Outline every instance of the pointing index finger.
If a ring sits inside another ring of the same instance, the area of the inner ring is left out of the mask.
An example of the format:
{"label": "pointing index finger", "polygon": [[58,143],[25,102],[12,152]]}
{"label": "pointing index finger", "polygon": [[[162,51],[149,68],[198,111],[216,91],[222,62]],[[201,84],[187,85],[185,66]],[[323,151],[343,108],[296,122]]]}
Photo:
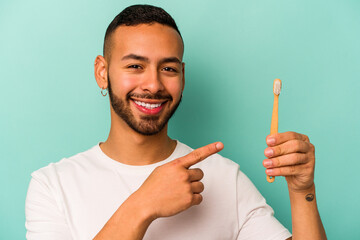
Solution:
{"label": "pointing index finger", "polygon": [[181,165],[185,167],[186,168],[188,168],[197,163],[203,160],[211,155],[216,153],[222,150],[224,146],[221,142],[214,142],[216,143],[209,144],[193,151],[187,155],[179,159],[181,163]]}

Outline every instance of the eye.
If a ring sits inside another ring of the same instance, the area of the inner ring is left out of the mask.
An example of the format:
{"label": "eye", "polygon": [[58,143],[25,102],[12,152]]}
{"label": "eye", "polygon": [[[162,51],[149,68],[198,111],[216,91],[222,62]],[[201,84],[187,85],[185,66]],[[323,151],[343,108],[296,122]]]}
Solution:
{"label": "eye", "polygon": [[141,69],[141,66],[136,64],[132,64],[134,65],[130,65],[126,68],[140,69]]}
{"label": "eye", "polygon": [[169,72],[177,72],[177,70],[173,68],[169,67],[164,67],[163,70]]}

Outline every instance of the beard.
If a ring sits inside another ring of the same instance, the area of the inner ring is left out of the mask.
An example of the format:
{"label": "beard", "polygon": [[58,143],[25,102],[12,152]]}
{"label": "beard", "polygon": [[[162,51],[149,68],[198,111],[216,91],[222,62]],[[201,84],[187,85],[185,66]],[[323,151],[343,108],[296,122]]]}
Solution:
{"label": "beard", "polygon": [[[150,94],[148,93],[144,94],[128,93],[125,100],[123,100],[118,97],[112,92],[110,80],[108,75],[108,91],[111,105],[117,115],[126,122],[128,126],[136,132],[140,134],[149,136],[154,135],[160,132],[166,125],[177,109],[181,101],[182,95],[178,102],[170,109],[166,112],[164,117],[156,116],[140,116],[140,120],[136,120],[131,110],[130,105],[130,101],[131,97],[141,98],[146,99],[167,99],[168,104],[174,99],[168,94],[162,94],[158,93],[154,94]],[[164,107],[163,111],[166,109]]]}

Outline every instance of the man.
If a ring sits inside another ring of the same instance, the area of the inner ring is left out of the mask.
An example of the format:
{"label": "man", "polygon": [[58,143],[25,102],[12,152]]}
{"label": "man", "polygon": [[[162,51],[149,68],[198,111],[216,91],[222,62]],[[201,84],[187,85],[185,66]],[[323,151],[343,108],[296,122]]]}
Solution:
{"label": "man", "polygon": [[[111,129],[107,140],[84,152],[41,169],[33,173],[26,202],[27,239],[217,239],[291,239],[290,233],[274,218],[272,210],[247,177],[240,171],[237,164],[216,154],[223,149],[223,144],[218,142],[193,150],[184,144],[169,138],[167,134],[168,121],[180,103],[185,84],[183,56],[184,47],[181,35],[173,19],[163,9],[147,5],[134,5],[123,10],[112,22],[106,31],[104,43],[104,56],[97,56],[95,63],[95,78],[104,96],[108,90],[111,106]],[[317,210],[314,186],[314,148],[305,135],[289,132],[267,137],[266,159],[263,164],[267,168],[266,173],[272,176],[285,176],[288,183],[292,211],[294,239],[326,239],[325,233]]]}

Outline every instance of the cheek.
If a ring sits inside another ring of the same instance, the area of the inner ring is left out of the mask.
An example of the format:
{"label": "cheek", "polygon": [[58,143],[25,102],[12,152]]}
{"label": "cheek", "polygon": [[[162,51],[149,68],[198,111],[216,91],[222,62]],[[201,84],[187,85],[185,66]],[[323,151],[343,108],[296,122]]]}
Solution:
{"label": "cheek", "polygon": [[181,95],[183,87],[182,81],[180,80],[176,80],[178,81],[169,81],[166,88],[170,95],[172,95],[174,99],[178,99],[182,96]]}
{"label": "cheek", "polygon": [[116,78],[110,76],[112,89],[117,92],[126,94],[136,88],[138,79],[136,77],[129,75],[124,74],[120,74],[116,76]]}

